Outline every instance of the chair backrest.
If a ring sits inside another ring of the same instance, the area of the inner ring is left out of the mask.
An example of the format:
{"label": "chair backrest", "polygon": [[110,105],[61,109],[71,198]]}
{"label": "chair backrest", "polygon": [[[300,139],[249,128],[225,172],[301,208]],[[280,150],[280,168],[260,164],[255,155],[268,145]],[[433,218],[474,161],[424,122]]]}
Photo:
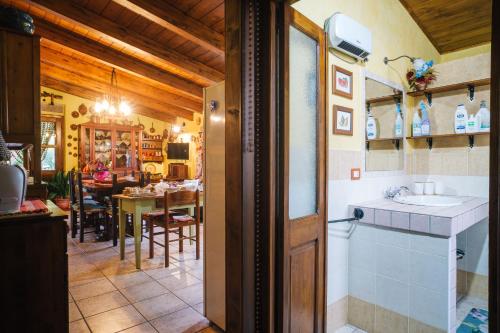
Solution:
{"label": "chair backrest", "polygon": [[78,172],[77,175],[77,195],[78,203],[80,208],[80,212],[83,212],[84,210],[84,199],[83,190],[82,179],[83,177],[81,172]]}
{"label": "chair backrest", "polygon": [[73,204],[77,203],[75,190],[76,190],[75,186],[74,171],[73,172],[72,170],[68,172],[69,187],[70,199],[71,204]]}
{"label": "chair backrest", "polygon": [[118,175],[115,173],[113,173],[112,176],[112,195],[119,194],[121,191],[120,186],[118,184]]}
{"label": "chair backrest", "polygon": [[146,182],[145,180],[146,185],[149,185],[151,182],[151,173],[149,172],[147,172],[146,177]]}
{"label": "chair backrest", "polygon": [[144,187],[145,185],[145,179],[144,174],[141,170],[139,177],[139,185],[140,187]]}
{"label": "chair backrest", "polygon": [[[164,198],[164,206],[165,212],[168,212],[170,208],[177,206],[188,205],[195,204],[195,212],[196,222],[199,223],[200,217],[199,191],[198,189],[197,189],[196,191],[180,190],[182,191],[171,192],[165,191]],[[169,214],[164,214],[167,219]]]}

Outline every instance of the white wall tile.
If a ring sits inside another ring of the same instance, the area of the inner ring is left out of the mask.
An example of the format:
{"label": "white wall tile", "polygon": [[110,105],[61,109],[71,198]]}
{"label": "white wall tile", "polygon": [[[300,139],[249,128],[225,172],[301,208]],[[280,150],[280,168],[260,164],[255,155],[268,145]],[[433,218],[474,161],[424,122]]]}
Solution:
{"label": "white wall tile", "polygon": [[348,283],[349,295],[350,295],[365,301],[375,304],[376,300],[376,281],[374,273],[359,269],[353,266],[349,266],[349,285]]}
{"label": "white wall tile", "polygon": [[393,211],[391,215],[391,224],[393,228],[403,229],[405,230],[409,230],[410,226],[410,221],[409,219],[410,213],[396,212]]}
{"label": "white wall tile", "polygon": [[393,246],[398,247],[404,249],[408,249],[410,242],[410,236],[409,232],[401,230],[393,230],[388,228],[380,227],[376,227],[376,242],[380,244]]}
{"label": "white wall tile", "polygon": [[409,311],[410,317],[427,324],[444,330],[448,330],[448,318],[449,314],[448,301],[448,293],[439,293],[426,288],[415,286],[410,286],[410,307]]}
{"label": "white wall tile", "polygon": [[378,244],[376,246],[376,271],[378,275],[382,275],[407,284],[409,280],[409,252],[410,251],[395,247]]}
{"label": "white wall tile", "polygon": [[413,231],[427,233],[430,231],[430,217],[427,215],[415,214],[411,214],[410,217],[410,229]]}
{"label": "white wall tile", "polygon": [[470,228],[467,232],[467,247],[466,251],[467,261],[467,271],[477,273],[477,274],[488,275],[488,248],[489,244],[488,229],[488,220],[483,220]]}
{"label": "white wall tile", "polygon": [[416,234],[410,234],[410,250],[414,251],[447,257],[449,252],[449,244],[448,246],[449,239],[436,236]]}
{"label": "white wall tile", "polygon": [[433,234],[445,236],[451,236],[452,234],[452,219],[450,218],[446,218],[435,216],[431,216],[430,227],[430,232]]}
{"label": "white wall tile", "polygon": [[375,211],[375,224],[377,225],[390,227],[391,225],[391,211],[387,210],[377,209]]}
{"label": "white wall tile", "polygon": [[349,254],[348,258],[349,266],[363,269],[367,271],[375,273],[375,255],[376,251],[375,246],[375,242],[373,241],[361,239],[350,240],[349,245]]}
{"label": "white wall tile", "polygon": [[448,279],[449,275],[448,262],[448,258],[440,256],[433,255],[415,252],[410,252],[410,284],[428,288],[437,291],[442,291],[448,289]]}
{"label": "white wall tile", "polygon": [[404,284],[395,280],[378,275],[376,277],[376,304],[385,308],[393,311],[402,315],[407,316],[409,312],[409,289],[407,284]]}

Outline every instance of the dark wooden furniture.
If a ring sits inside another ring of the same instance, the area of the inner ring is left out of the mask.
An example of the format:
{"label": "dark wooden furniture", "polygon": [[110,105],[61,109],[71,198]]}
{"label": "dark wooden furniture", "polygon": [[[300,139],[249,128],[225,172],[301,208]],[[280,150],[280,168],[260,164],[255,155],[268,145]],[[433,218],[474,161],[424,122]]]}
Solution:
{"label": "dark wooden furniture", "polygon": [[148,162],[163,163],[163,139],[158,139],[157,136],[143,135],[142,142],[142,152],[141,156],[143,162]]}
{"label": "dark wooden furniture", "polygon": [[53,215],[47,217],[33,216],[23,216],[0,221],[0,259],[2,263],[0,278],[0,307],[2,311],[2,319],[0,323],[0,332],[39,332],[64,333],[68,332],[68,270],[66,234],[67,234],[66,213],[59,209],[56,205],[49,201],[47,205]]}
{"label": "dark wooden furniture", "polygon": [[79,167],[83,168],[88,161],[99,160],[104,163],[111,161],[111,168],[116,172],[122,171],[127,172],[140,169],[142,152],[142,130],[137,126],[128,126],[113,124],[99,124],[91,122],[79,125],[79,156]]}
{"label": "dark wooden furniture", "polygon": [[[183,241],[186,239],[191,240],[195,240],[196,244],[196,259],[198,260],[200,256],[200,245],[199,241],[200,227],[200,203],[199,190],[194,191],[179,191],[170,193],[166,191],[164,197],[164,209],[162,210],[145,213],[141,216],[146,223],[149,229],[149,257],[154,258],[154,235],[164,234],[165,238],[164,242],[165,252],[165,267],[169,267],[169,243],[179,241],[179,253],[183,252]],[[169,207],[181,206],[191,204],[195,204],[195,217],[185,215],[174,210],[169,210]],[[194,236],[184,236],[182,228],[195,225],[196,229]],[[178,238],[174,239],[169,239],[170,230],[175,230],[178,234]],[[162,232],[154,232],[155,225],[166,229]],[[163,245],[158,243],[156,244]]]}
{"label": "dark wooden furniture", "polygon": [[37,184],[41,182],[41,153],[40,130],[40,37],[6,30],[0,28],[0,128],[7,143],[33,144],[33,151],[30,161],[25,157],[25,166]]}
{"label": "dark wooden furniture", "polygon": [[169,163],[168,168],[168,173],[167,180],[184,180],[189,178],[188,167],[189,166],[183,163]]}

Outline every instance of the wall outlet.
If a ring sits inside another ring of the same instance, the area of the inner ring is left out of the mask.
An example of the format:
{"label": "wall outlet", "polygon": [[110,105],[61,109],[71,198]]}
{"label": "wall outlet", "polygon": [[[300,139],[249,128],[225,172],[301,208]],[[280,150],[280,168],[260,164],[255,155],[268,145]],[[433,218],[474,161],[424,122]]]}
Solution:
{"label": "wall outlet", "polygon": [[360,168],[352,168],[351,171],[351,180],[360,180],[361,176],[361,172]]}

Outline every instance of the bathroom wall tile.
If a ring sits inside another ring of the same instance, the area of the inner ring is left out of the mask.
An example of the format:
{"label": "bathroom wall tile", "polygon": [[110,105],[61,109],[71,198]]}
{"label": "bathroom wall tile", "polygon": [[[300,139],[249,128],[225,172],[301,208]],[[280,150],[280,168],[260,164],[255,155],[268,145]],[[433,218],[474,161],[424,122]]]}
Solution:
{"label": "bathroom wall tile", "polygon": [[376,304],[386,309],[391,310],[402,315],[407,316],[409,312],[409,300],[408,285],[389,278],[384,277],[380,275],[376,275]]}
{"label": "bathroom wall tile", "polygon": [[397,212],[392,212],[391,215],[391,224],[393,228],[403,229],[405,230],[409,230],[410,224],[410,215],[409,213]]}
{"label": "bathroom wall tile", "polygon": [[348,318],[347,320],[348,312],[348,295],[340,300],[332,304],[328,305],[327,310],[327,333],[334,333],[338,329],[342,327],[347,324]]}
{"label": "bathroom wall tile", "polygon": [[389,332],[394,333],[408,333],[409,325],[408,321],[408,317],[386,309],[377,305],[375,308],[375,326],[374,333],[385,333]]}
{"label": "bathroom wall tile", "polygon": [[446,257],[431,255],[422,253],[412,252],[410,256],[410,284],[428,288],[437,291],[442,291],[447,289],[449,276],[448,261]]}
{"label": "bathroom wall tile", "polygon": [[377,227],[369,225],[365,225],[359,224],[349,240],[349,243],[358,242],[363,242],[361,241],[375,243],[376,239],[376,232]]}
{"label": "bathroom wall tile", "polygon": [[382,275],[407,284],[409,280],[409,269],[408,265],[409,259],[409,251],[399,248],[377,244],[376,247],[376,269],[377,275]]}
{"label": "bathroom wall tile", "polygon": [[449,252],[449,239],[436,236],[428,235],[414,234],[410,234],[410,250],[435,255],[447,257]]}
{"label": "bathroom wall tile", "polygon": [[409,321],[409,333],[446,333],[447,331],[448,330],[439,329],[435,327],[425,324],[419,321],[412,318],[410,318]]}
{"label": "bathroom wall tile", "polygon": [[349,282],[348,287],[349,291],[349,295],[365,301],[371,303],[375,303],[376,295],[376,278],[375,273],[370,272],[350,266],[349,269]]}
{"label": "bathroom wall tile", "polygon": [[463,230],[465,230],[469,228],[476,222],[475,219],[475,215],[473,210],[469,210],[471,211],[465,212],[462,216],[463,226]]}
{"label": "bathroom wall tile", "polygon": [[428,325],[444,330],[447,330],[448,326],[448,317],[449,313],[447,293],[439,293],[426,288],[415,286],[410,286],[410,317]]}
{"label": "bathroom wall tile", "polygon": [[476,146],[468,152],[468,175],[471,176],[485,176],[485,177],[489,176],[489,147],[478,147]]}
{"label": "bathroom wall tile", "polygon": [[488,220],[484,220],[467,229],[467,247],[466,251],[467,261],[467,271],[476,273],[487,276],[488,274],[488,253],[489,239]]}
{"label": "bathroom wall tile", "polygon": [[393,246],[398,247],[402,249],[409,249],[410,239],[410,233],[406,231],[402,230],[395,230],[383,227],[377,227],[375,232],[376,236],[375,241],[379,244]]}
{"label": "bathroom wall tile", "polygon": [[391,225],[391,211],[387,210],[377,209],[375,211],[375,224],[377,225],[390,227]]}
{"label": "bathroom wall tile", "polygon": [[430,218],[428,215],[414,214],[410,214],[410,230],[418,232],[428,233],[430,230]]}
{"label": "bathroom wall tile", "polygon": [[442,167],[441,174],[452,176],[467,176],[468,172],[467,159],[467,153],[464,152],[462,148],[458,150],[456,149],[447,149],[441,153],[442,163]]}
{"label": "bathroom wall tile", "polygon": [[448,272],[448,284],[449,288],[457,288],[457,269],[453,269]]}
{"label": "bathroom wall tile", "polygon": [[445,218],[436,216],[432,216],[431,218],[430,225],[430,233],[445,236],[451,236],[452,234],[452,219],[450,218]]}
{"label": "bathroom wall tile", "polygon": [[374,332],[375,316],[375,305],[371,303],[361,300],[355,297],[349,296],[348,303],[348,323],[367,332]]}
{"label": "bathroom wall tile", "polygon": [[489,205],[487,204],[485,204],[478,207],[474,210],[474,216],[476,221],[480,221],[488,217],[489,215]]}
{"label": "bathroom wall tile", "polygon": [[457,290],[456,288],[453,288],[449,294],[449,298],[448,302],[450,310],[454,308],[455,308],[456,311]]}
{"label": "bathroom wall tile", "polygon": [[375,273],[375,243],[372,241],[365,241],[358,239],[349,242],[349,256],[348,261],[350,266],[363,269],[367,271]]}

